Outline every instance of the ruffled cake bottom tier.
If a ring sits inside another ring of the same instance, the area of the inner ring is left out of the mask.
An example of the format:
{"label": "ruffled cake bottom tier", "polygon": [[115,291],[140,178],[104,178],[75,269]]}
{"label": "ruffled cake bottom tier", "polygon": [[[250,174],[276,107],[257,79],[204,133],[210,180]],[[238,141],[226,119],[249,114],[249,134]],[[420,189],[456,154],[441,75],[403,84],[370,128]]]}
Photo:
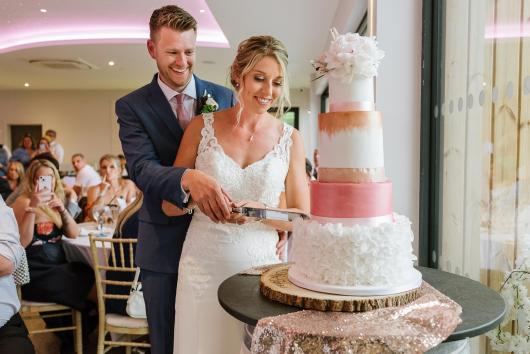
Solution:
{"label": "ruffled cake bottom tier", "polygon": [[380,223],[376,225],[359,225],[347,226],[332,223],[322,224],[316,221],[296,220],[294,227],[291,252],[294,263],[289,272],[289,280],[299,286],[312,290],[336,294],[365,296],[393,294],[411,290],[421,286],[421,274],[412,266],[415,259],[412,248],[413,235],[409,219],[403,215],[394,214],[394,221]]}

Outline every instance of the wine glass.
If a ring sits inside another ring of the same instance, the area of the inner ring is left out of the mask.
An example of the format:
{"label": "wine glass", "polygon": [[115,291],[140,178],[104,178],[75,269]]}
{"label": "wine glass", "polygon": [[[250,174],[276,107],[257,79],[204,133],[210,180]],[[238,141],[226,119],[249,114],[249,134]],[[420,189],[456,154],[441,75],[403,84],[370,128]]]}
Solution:
{"label": "wine glass", "polygon": [[92,215],[94,219],[97,223],[97,230],[102,231],[103,229],[103,225],[105,221],[105,216],[108,212],[108,206],[104,205],[97,205],[92,208]]}

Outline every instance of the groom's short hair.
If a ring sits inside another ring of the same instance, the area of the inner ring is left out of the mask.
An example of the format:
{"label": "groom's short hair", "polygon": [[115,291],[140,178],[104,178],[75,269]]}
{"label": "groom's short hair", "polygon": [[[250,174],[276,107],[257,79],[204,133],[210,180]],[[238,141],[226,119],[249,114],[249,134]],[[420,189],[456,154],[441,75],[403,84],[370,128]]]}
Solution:
{"label": "groom's short hair", "polygon": [[150,28],[150,36],[151,40],[154,40],[154,35],[163,27],[167,27],[180,32],[191,30],[197,31],[197,22],[193,16],[183,9],[174,5],[167,5],[155,10],[154,11],[151,16],[149,24]]}

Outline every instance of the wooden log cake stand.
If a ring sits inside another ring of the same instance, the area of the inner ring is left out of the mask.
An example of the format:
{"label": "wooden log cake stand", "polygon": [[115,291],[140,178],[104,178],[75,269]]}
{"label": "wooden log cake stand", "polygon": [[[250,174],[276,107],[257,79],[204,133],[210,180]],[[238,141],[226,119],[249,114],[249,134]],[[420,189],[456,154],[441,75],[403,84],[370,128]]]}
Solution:
{"label": "wooden log cake stand", "polygon": [[386,307],[400,306],[405,305],[415,300],[420,296],[421,292],[419,288],[404,292],[391,295],[377,296],[350,296],[329,294],[313,291],[299,287],[288,280],[288,271],[291,264],[281,264],[266,271],[261,275],[260,282],[260,291],[266,297],[274,301],[293,306],[314,310],[325,311],[348,312],[364,312]]}

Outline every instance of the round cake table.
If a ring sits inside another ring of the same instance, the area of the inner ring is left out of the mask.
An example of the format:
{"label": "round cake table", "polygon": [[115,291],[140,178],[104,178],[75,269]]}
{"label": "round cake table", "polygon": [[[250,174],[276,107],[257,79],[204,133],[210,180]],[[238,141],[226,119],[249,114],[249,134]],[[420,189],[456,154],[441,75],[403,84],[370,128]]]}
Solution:
{"label": "round cake table", "polygon": [[[456,302],[462,307],[461,322],[445,342],[455,341],[476,336],[485,333],[500,324],[506,312],[505,303],[501,296],[493,290],[476,281],[450,273],[430,268],[418,267],[425,281]],[[302,310],[301,308],[285,305],[268,299],[261,295],[259,285],[260,276],[242,275],[237,274],[227,279],[218,288],[218,298],[221,305],[230,315],[247,324],[255,326],[261,318],[285,314]]]}

